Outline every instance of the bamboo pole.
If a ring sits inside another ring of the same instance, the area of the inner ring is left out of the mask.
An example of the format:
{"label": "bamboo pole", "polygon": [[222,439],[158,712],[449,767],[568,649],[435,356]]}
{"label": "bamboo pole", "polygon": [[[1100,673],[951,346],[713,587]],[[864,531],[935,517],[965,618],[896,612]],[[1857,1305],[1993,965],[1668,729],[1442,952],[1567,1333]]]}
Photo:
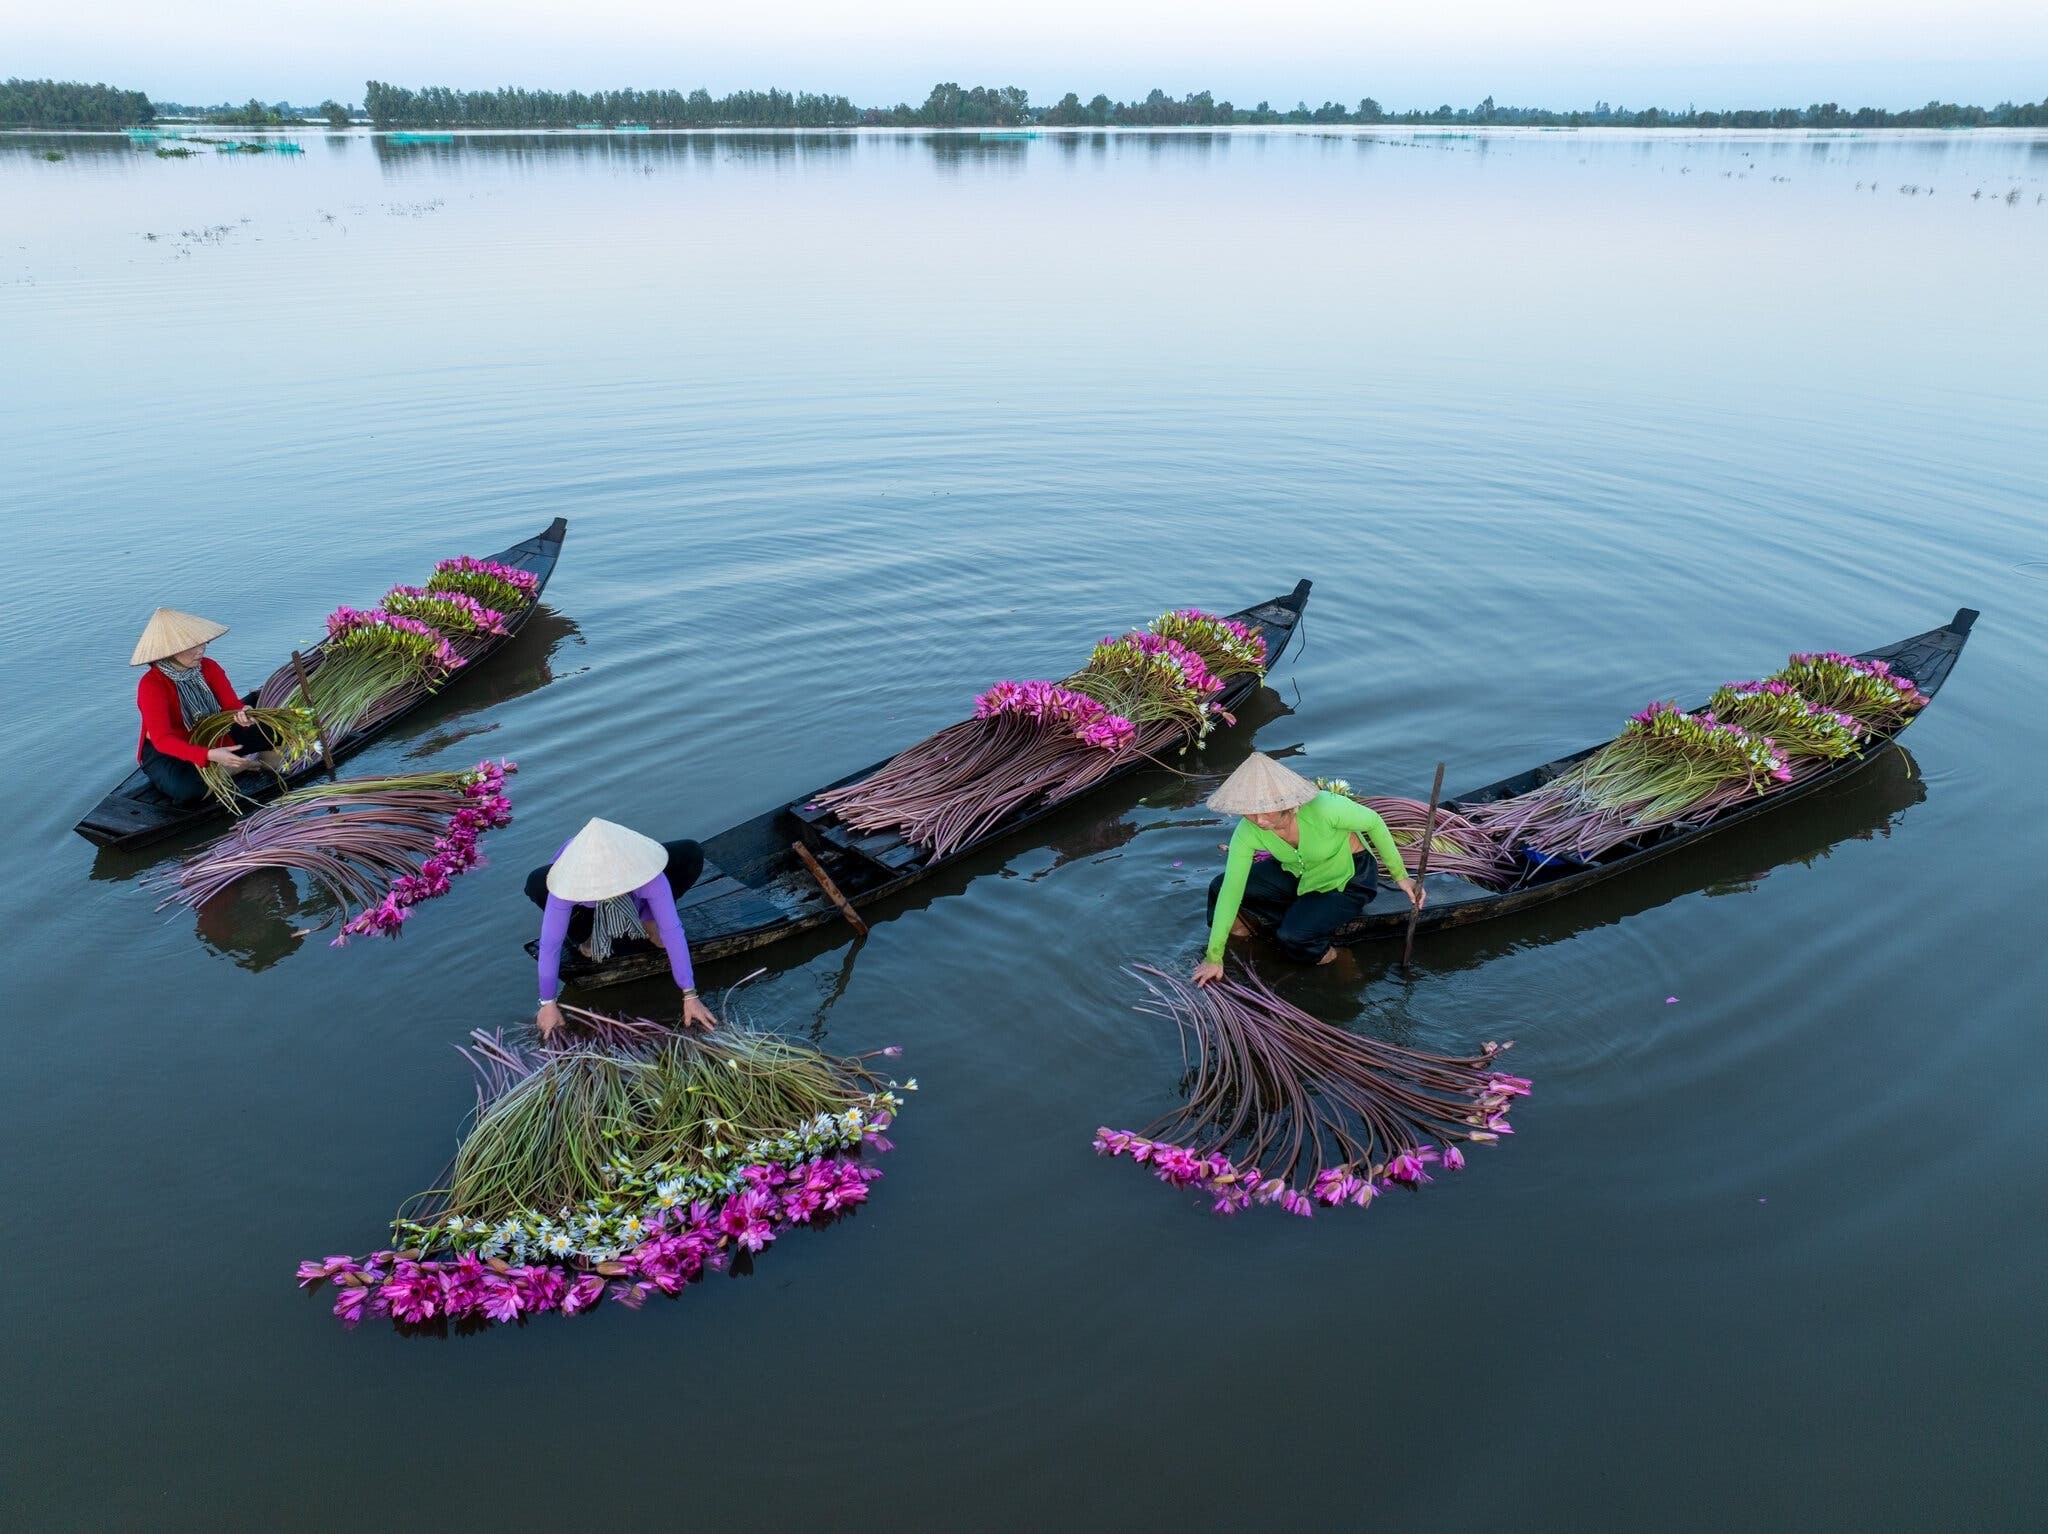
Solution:
{"label": "bamboo pole", "polygon": [[311,691],[309,676],[300,652],[295,649],[291,655],[291,662],[294,669],[303,703],[313,718],[316,726],[321,757],[331,780],[338,780],[336,765],[331,754],[326,727],[322,722]]}
{"label": "bamboo pole", "polygon": [[859,937],[864,938],[870,933],[868,926],[809,849],[800,841],[791,843],[792,849],[822,890],[831,900]]}
{"label": "bamboo pole", "polygon": [[1420,846],[1415,877],[1416,902],[1412,904],[1407,925],[1402,962],[1404,970],[1410,966],[1431,845],[1445,768],[1445,764],[1441,761],[1437,764]]}

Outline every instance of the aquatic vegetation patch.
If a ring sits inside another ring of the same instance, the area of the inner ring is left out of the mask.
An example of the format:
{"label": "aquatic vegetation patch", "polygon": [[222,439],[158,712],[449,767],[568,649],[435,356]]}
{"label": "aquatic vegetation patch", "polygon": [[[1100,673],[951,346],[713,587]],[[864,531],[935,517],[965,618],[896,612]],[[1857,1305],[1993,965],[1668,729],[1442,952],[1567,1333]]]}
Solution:
{"label": "aquatic vegetation patch", "polygon": [[976,699],[974,717],[939,732],[910,748],[860,782],[819,795],[814,806],[829,809],[850,827],[867,832],[892,830],[942,858],[1028,804],[1057,802],[1092,786],[1131,758],[1201,741],[1219,718],[1233,722],[1214,700],[1234,674],[1262,675],[1266,657],[1263,636],[1255,629],[1192,608],[1165,614],[1145,630],[1102,639],[1083,668],[1061,681],[999,681]]}
{"label": "aquatic vegetation patch", "polygon": [[1530,1081],[1501,1072],[1496,1060],[1512,1043],[1487,1043],[1476,1056],[1444,1057],[1402,1048],[1324,1023],[1279,998],[1254,972],[1200,988],[1147,965],[1132,970],[1150,994],[1136,1010],[1173,1021],[1179,1034],[1185,1070],[1182,1105],[1140,1132],[1099,1128],[1093,1145],[1099,1154],[1147,1166],[1159,1181],[1203,1194],[1218,1215],[1271,1204],[1306,1219],[1320,1206],[1365,1208],[1392,1187],[1418,1188],[1432,1181],[1428,1168],[1463,1169],[1466,1146],[1493,1143],[1513,1132],[1507,1120],[1514,1099],[1529,1094]]}
{"label": "aquatic vegetation patch", "polygon": [[651,1294],[678,1295],[690,1282],[764,1250],[795,1225],[820,1226],[861,1206],[880,1172],[863,1157],[893,1148],[885,1133],[903,1104],[897,1088],[856,1059],[837,1059],[797,1040],[738,1026],[698,1036],[650,1022],[564,1008],[569,1027],[530,1050],[477,1030],[466,1052],[478,1075],[478,1107],[443,1185],[409,1201],[392,1224],[394,1249],[301,1263],[297,1277],[304,1288],[335,1285],[334,1314],[351,1327],[368,1314],[404,1323],[504,1322],[547,1311],[575,1315],[606,1300],[636,1308]]}
{"label": "aquatic vegetation patch", "polygon": [[342,947],[354,936],[397,936],[416,905],[446,893],[452,879],[485,861],[477,845],[483,833],[509,823],[512,811],[504,782],[516,763],[485,761],[466,771],[341,779],[288,793],[248,815],[231,832],[201,848],[148,884],[168,891],[160,905],[203,906],[245,875],[265,869],[303,874],[344,911],[343,925],[330,946]]}

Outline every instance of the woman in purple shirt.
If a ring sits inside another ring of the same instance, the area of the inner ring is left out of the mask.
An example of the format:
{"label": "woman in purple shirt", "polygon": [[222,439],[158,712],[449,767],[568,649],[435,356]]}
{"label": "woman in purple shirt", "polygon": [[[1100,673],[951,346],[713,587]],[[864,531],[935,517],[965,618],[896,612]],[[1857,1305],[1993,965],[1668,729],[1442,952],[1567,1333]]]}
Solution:
{"label": "woman in purple shirt", "polygon": [[617,941],[642,936],[667,952],[673,977],[683,996],[683,1025],[712,1029],[717,1020],[696,991],[687,943],[675,899],[695,882],[704,866],[702,848],[692,840],[662,844],[622,826],[595,817],[558,851],[553,863],[530,873],[525,892],[544,912],[539,944],[537,1025],[545,1038],[562,1020],[558,1004],[560,955],[564,942],[574,941],[585,958],[603,960]]}

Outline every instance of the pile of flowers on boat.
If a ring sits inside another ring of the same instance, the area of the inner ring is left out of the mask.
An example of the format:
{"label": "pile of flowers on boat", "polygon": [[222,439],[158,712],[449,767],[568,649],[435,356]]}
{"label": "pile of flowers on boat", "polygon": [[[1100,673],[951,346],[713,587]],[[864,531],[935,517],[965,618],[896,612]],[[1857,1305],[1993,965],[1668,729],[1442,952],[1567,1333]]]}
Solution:
{"label": "pile of flowers on boat", "polygon": [[1737,805],[1777,790],[1835,761],[1858,754],[1873,737],[1890,734],[1929,701],[1911,681],[1885,662],[1831,653],[1793,655],[1785,668],[1762,680],[1725,684],[1702,710],[1689,714],[1671,702],[1655,702],[1632,718],[1621,736],[1530,792],[1463,809],[1466,822],[1494,840],[1504,855],[1518,847],[1590,861],[1633,839],[1671,827],[1692,828]]}
{"label": "pile of flowers on boat", "polygon": [[464,594],[486,608],[508,611],[521,607],[534,599],[539,589],[539,579],[533,573],[495,561],[466,556],[439,561],[426,589],[432,592]]}
{"label": "pile of flowers on boat", "polygon": [[[326,638],[305,655],[311,704],[331,745],[353,731],[367,729],[440,686],[488,642],[509,632],[509,615],[533,601],[541,584],[534,574],[494,561],[461,556],[440,562],[425,587],[403,585],[392,588],[375,608],[338,607],[326,620]],[[297,671],[287,664],[272,675],[259,694],[259,704],[280,707],[300,695]]]}
{"label": "pile of flowers on boat", "polygon": [[1816,706],[1840,710],[1872,731],[1896,727],[1929,702],[1910,678],[1894,671],[1887,662],[1828,652],[1795,654],[1770,680],[1785,683]]}
{"label": "pile of flowers on boat", "polygon": [[380,605],[385,612],[424,623],[445,636],[473,634],[504,635],[507,631],[505,613],[484,606],[473,597],[459,591],[399,586],[387,592]]}
{"label": "pile of flowers on boat", "polygon": [[1092,786],[1135,754],[1149,755],[1202,742],[1218,719],[1234,722],[1215,700],[1233,676],[1263,674],[1267,649],[1259,629],[1193,609],[1182,609],[1159,616],[1147,629],[1102,639],[1083,668],[1061,681],[999,681],[976,699],[974,717],[927,737],[860,782],[819,795],[815,805],[833,811],[843,823],[863,832],[893,830],[940,858],[974,839],[1026,804],[1056,802]]}
{"label": "pile of flowers on boat", "polygon": [[393,1224],[394,1249],[301,1263],[297,1277],[304,1288],[335,1285],[334,1313],[351,1327],[368,1314],[413,1324],[446,1321],[505,1322],[548,1310],[575,1315],[606,1300],[637,1308],[650,1294],[676,1295],[697,1278],[762,1251],[794,1226],[820,1226],[861,1206],[880,1173],[863,1155],[893,1148],[885,1133],[903,1104],[898,1089],[853,1060],[836,1060],[794,1040],[737,1027],[700,1037],[650,1023],[565,1008],[571,1027],[529,1053],[479,1030],[467,1052],[479,1075],[479,1107],[443,1188],[418,1196]]}
{"label": "pile of flowers on boat", "polygon": [[1098,1128],[1093,1146],[1099,1154],[1147,1166],[1159,1181],[1206,1195],[1214,1213],[1227,1215],[1270,1203],[1300,1217],[1312,1217],[1317,1206],[1365,1208],[1390,1187],[1417,1188],[1432,1181],[1428,1168],[1463,1169],[1467,1145],[1494,1143],[1513,1132],[1507,1120],[1514,1099],[1529,1094],[1530,1081],[1499,1070],[1496,1058],[1513,1044],[1487,1043],[1475,1057],[1443,1057],[1401,1048],[1330,1026],[1280,999],[1254,973],[1201,988],[1142,965],[1133,971],[1151,994],[1137,1009],[1175,1022],[1188,1068],[1183,1104],[1143,1132]]}
{"label": "pile of flowers on boat", "polygon": [[465,771],[342,779],[289,792],[250,814],[225,835],[192,853],[152,884],[168,891],[160,905],[180,904],[197,910],[247,874],[267,869],[301,873],[340,908],[344,921],[331,946],[344,946],[354,936],[397,936],[417,905],[446,893],[453,879],[484,862],[478,838],[511,821],[511,807],[505,784],[516,763],[486,760]]}

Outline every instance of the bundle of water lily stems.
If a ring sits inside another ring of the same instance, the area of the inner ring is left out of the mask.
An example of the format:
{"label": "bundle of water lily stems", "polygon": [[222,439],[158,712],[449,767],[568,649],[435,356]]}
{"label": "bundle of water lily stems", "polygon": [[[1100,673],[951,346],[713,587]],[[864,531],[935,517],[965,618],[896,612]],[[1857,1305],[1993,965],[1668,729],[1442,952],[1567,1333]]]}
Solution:
{"label": "bundle of water lily stems", "polygon": [[[507,633],[507,614],[533,601],[540,582],[532,573],[491,561],[462,556],[440,562],[426,587],[398,586],[387,593],[378,607],[364,610],[343,605],[328,616],[326,638],[303,656],[312,705],[332,744],[351,732],[370,728],[438,687],[493,639]],[[297,669],[287,664],[266,681],[257,701],[267,707],[281,706],[300,694]]]}
{"label": "bundle of water lily stems", "polygon": [[1350,798],[1378,812],[1412,872],[1425,828],[1431,828],[1429,870],[1433,873],[1455,875],[1484,885],[1503,881],[1512,867],[1512,860],[1489,832],[1439,804],[1431,821],[1430,807],[1422,801],[1395,797],[1368,797],[1357,794],[1346,780],[1315,778],[1317,787]]}
{"label": "bundle of water lily stems", "polygon": [[1095,1150],[1148,1165],[1159,1180],[1206,1194],[1218,1214],[1232,1214],[1259,1202],[1311,1217],[1316,1205],[1365,1207],[1390,1186],[1418,1187],[1431,1180],[1426,1167],[1463,1168],[1465,1144],[1490,1143],[1512,1132],[1506,1119],[1513,1099],[1530,1092],[1528,1080],[1500,1072],[1495,1059],[1512,1045],[1488,1043],[1477,1056],[1445,1057],[1416,1052],[1332,1027],[1281,1000],[1254,973],[1201,988],[1144,965],[1133,970],[1151,995],[1137,1010],[1173,1020],[1179,1030],[1186,1072],[1184,1104],[1141,1133],[1099,1128]]}
{"label": "bundle of water lily stems", "polygon": [[485,761],[466,771],[344,779],[287,793],[248,816],[226,835],[194,852],[154,883],[169,890],[161,904],[199,908],[246,874],[269,868],[302,873],[344,911],[344,923],[332,946],[344,946],[351,935],[397,935],[416,904],[447,892],[450,880],[484,861],[476,843],[483,832],[508,824],[512,811],[503,785],[517,764]]}
{"label": "bundle of water lily stems", "polygon": [[835,1059],[795,1040],[734,1026],[706,1036],[680,1033],[659,1024],[564,1008],[569,1026],[530,1050],[477,1030],[467,1051],[479,1079],[477,1112],[442,1186],[411,1200],[393,1223],[395,1249],[300,1264],[301,1285],[336,1284],[335,1314],[352,1326],[365,1315],[387,1315],[402,1323],[513,1321],[542,1310],[574,1315],[607,1299],[636,1308],[650,1294],[675,1295],[699,1276],[763,1249],[793,1225],[821,1225],[863,1203],[879,1171],[859,1158],[892,1148],[884,1133],[902,1104],[895,1090],[856,1059]]}
{"label": "bundle of water lily stems", "polygon": [[[319,727],[312,714],[298,706],[275,707],[250,706],[246,711],[251,723],[268,731],[275,744],[275,763],[265,766],[280,783],[295,764],[310,758],[318,749]],[[235,786],[236,773],[209,762],[198,767],[198,773],[210,796],[237,816],[250,801]],[[237,721],[235,712],[221,711],[203,716],[192,725],[188,734],[193,744],[210,749],[230,742],[230,732]]]}
{"label": "bundle of water lily stems", "polygon": [[1546,853],[1591,861],[1623,843],[1670,826],[1691,827],[1861,750],[1864,739],[1894,730],[1928,702],[1909,678],[1893,672],[1887,663],[1831,653],[1796,655],[1773,677],[1723,686],[1703,710],[1689,714],[1670,702],[1656,702],[1634,717],[1621,736],[1548,782],[1524,794],[1466,809],[1466,818],[1505,850],[1525,845]]}
{"label": "bundle of water lily stems", "polygon": [[975,717],[938,732],[857,783],[819,795],[816,803],[860,831],[894,830],[940,858],[978,837],[1027,804],[1057,802],[1084,790],[1133,758],[1205,738],[1216,717],[1228,718],[1214,700],[1232,675],[1264,673],[1265,643],[1259,630],[1194,609],[1165,613],[1144,630],[1102,640],[1083,669],[1061,681],[999,682],[976,700]]}

